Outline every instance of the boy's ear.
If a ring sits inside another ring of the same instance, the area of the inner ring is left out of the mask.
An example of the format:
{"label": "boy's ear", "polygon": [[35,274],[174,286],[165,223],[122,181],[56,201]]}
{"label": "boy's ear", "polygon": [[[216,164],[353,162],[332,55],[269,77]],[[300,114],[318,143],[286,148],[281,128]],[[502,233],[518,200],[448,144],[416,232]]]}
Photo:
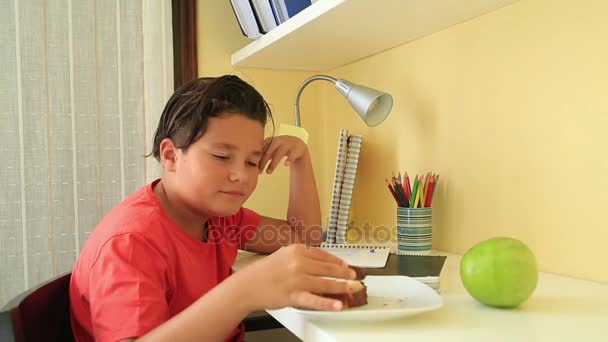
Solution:
{"label": "boy's ear", "polygon": [[177,148],[174,142],[170,138],[166,138],[161,141],[160,146],[160,160],[164,170],[170,172],[174,172],[176,168]]}

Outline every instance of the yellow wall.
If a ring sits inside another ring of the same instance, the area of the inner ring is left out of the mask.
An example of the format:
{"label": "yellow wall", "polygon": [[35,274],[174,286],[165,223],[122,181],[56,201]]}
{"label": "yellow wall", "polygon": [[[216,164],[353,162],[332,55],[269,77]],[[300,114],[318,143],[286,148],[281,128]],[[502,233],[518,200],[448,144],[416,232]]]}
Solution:
{"label": "yellow wall", "polygon": [[[330,84],[316,82],[303,96],[302,118],[315,140],[311,146],[325,216],[330,199],[338,132],[342,127],[364,136],[353,205],[353,217],[359,225],[368,222],[375,226],[395,226],[395,206],[384,185],[384,179],[393,171],[421,172],[430,170],[441,174],[441,179],[434,203],[434,248],[461,254],[478,241],[498,235],[519,237],[533,249],[542,270],[608,282],[607,250],[608,226],[602,214],[608,188],[606,148],[608,144],[608,43],[607,3],[603,1],[522,0],[517,3],[434,34],[346,66],[326,72],[333,76],[385,90],[393,94],[396,105],[387,121],[377,128],[368,129]],[[218,73],[232,72],[229,59],[231,53],[244,44],[229,6],[220,5],[223,19],[211,26],[212,13],[202,13],[207,1],[199,1],[200,31],[204,31],[200,53],[202,75],[206,69]],[[274,106],[282,121],[291,122],[293,96],[298,85],[309,73],[243,70]],[[263,182],[257,197],[252,200],[253,206],[285,209],[285,203],[265,189],[272,187],[271,182]],[[286,198],[286,177],[276,184]],[[235,31],[227,39],[225,30]]]}

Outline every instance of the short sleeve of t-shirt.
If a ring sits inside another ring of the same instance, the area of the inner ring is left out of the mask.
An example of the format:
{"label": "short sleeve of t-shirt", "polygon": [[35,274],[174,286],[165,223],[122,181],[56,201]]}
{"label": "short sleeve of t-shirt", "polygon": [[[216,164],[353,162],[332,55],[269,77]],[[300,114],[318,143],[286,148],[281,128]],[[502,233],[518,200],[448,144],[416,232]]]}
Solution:
{"label": "short sleeve of t-shirt", "polygon": [[96,341],[115,341],[127,338],[141,336],[169,319],[169,311],[166,293],[165,278],[167,268],[157,248],[138,233],[131,232],[115,236],[108,240],[100,250],[100,254],[92,265],[89,275],[90,310],[93,331]]}

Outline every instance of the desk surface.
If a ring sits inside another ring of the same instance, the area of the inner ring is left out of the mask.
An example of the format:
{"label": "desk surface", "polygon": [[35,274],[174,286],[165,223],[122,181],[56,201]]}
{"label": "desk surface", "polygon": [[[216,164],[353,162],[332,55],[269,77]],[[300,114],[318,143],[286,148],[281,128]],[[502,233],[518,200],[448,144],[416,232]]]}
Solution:
{"label": "desk surface", "polygon": [[[531,298],[517,309],[509,310],[492,308],[479,304],[467,293],[460,281],[459,272],[460,256],[443,253],[448,256],[442,278],[441,291],[444,303],[441,309],[423,314],[390,321],[360,322],[353,324],[346,322],[310,322],[289,308],[267,311],[276,319],[298,337],[305,341],[389,341],[419,338],[423,341],[563,341],[575,340],[596,341],[608,341],[608,284],[603,284],[544,273],[540,273],[538,286]],[[243,252],[238,255],[235,270],[244,267],[264,256]]]}

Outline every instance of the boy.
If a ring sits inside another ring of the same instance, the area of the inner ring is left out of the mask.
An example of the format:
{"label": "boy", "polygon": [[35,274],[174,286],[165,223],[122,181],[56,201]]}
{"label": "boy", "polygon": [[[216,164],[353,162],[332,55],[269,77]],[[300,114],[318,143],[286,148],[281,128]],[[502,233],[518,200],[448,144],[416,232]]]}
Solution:
{"label": "boy", "polygon": [[[216,78],[202,78],[188,83],[175,92],[166,105],[155,134],[152,154],[163,166],[162,177],[132,194],[108,213],[91,234],[74,267],[70,287],[72,323],[76,341],[154,340],[159,341],[240,341],[243,337],[242,319],[252,311],[294,306],[325,310],[341,310],[341,302],[316,295],[348,292],[346,284],[321,278],[326,277],[354,279],[354,272],[341,260],[318,249],[308,248],[302,243],[317,244],[321,242],[320,209],[310,158],[306,145],[297,138],[285,136],[264,140],[264,127],[271,112],[261,95],[251,86],[234,75]],[[287,157],[286,165],[290,166],[291,178],[289,206],[286,220],[267,218],[242,207],[257,185],[258,174],[265,170],[270,175],[283,157]],[[230,270],[239,248],[260,253],[275,253],[232,275]]]}

